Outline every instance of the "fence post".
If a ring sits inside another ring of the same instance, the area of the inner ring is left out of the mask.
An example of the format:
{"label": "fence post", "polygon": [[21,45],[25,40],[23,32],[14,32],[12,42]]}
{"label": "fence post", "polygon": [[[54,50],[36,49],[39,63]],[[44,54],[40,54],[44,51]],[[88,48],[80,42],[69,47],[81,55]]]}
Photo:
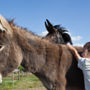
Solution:
{"label": "fence post", "polygon": [[14,71],[12,76],[13,88],[14,86]]}

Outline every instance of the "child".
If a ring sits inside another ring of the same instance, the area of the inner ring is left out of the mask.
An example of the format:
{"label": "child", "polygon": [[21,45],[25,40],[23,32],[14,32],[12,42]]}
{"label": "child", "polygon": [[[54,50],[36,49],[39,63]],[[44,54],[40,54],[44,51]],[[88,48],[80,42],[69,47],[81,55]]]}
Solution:
{"label": "child", "polygon": [[90,42],[86,43],[84,46],[84,50],[82,54],[82,57],[80,57],[80,56],[75,48],[70,45],[68,45],[68,47],[75,56],[77,58],[78,62],[78,67],[83,71],[84,77],[85,86],[85,90],[90,90]]}

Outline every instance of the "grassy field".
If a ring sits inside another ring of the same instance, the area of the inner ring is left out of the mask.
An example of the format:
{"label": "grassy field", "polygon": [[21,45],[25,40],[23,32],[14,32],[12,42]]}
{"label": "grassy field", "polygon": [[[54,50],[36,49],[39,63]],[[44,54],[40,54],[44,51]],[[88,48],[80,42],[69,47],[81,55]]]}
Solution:
{"label": "grassy field", "polygon": [[17,75],[15,76],[16,78],[14,81],[14,82],[13,84],[12,75],[8,75],[10,76],[3,78],[3,82],[0,86],[0,90],[45,90],[45,89],[42,84],[39,80],[38,78],[31,74],[27,74],[29,75],[24,75],[24,76],[19,79],[21,80],[17,80]]}

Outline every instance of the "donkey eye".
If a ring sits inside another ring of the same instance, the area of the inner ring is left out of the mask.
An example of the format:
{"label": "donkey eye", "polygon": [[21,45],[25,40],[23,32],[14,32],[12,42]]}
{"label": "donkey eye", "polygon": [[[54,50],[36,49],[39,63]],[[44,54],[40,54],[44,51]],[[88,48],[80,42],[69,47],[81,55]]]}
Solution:
{"label": "donkey eye", "polygon": [[2,45],[0,45],[0,50],[1,52],[4,48],[4,46]]}
{"label": "donkey eye", "polygon": [[1,48],[2,48],[1,44],[0,47]]}

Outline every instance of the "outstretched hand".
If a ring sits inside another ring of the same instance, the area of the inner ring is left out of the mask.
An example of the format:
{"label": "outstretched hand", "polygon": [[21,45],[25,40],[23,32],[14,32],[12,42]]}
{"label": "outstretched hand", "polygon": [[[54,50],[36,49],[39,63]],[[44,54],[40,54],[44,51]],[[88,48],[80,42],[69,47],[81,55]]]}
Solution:
{"label": "outstretched hand", "polygon": [[71,50],[75,50],[75,48],[71,45],[67,45],[67,47]]}
{"label": "outstretched hand", "polygon": [[71,51],[73,53],[77,60],[81,57],[80,56],[75,48],[71,45],[67,45],[67,46]]}

